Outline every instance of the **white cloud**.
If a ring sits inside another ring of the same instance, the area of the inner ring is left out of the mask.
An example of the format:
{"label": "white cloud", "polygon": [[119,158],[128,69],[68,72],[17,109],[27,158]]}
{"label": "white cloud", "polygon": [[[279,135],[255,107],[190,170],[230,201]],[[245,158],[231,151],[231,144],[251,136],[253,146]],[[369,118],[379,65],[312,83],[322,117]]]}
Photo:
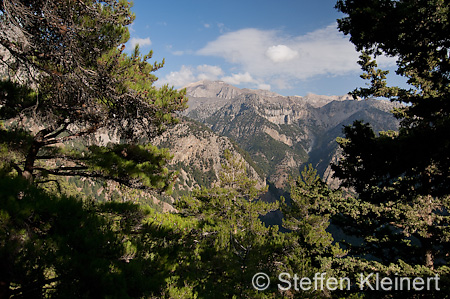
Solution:
{"label": "white cloud", "polygon": [[[219,57],[232,64],[229,71],[225,72],[222,68],[217,65],[182,66],[179,71],[172,72],[160,80],[158,84],[165,83],[180,87],[199,80],[221,80],[234,85],[245,85],[246,87],[270,90],[271,86],[280,89],[291,89],[302,81],[319,76],[327,76],[331,77],[353,73],[361,73],[360,67],[357,63],[359,56],[354,47],[345,36],[336,29],[336,23],[324,28],[316,30],[307,34],[298,36],[289,36],[280,31],[272,30],[262,30],[249,28],[222,34],[215,40],[210,42],[204,47],[193,54]],[[395,64],[395,58],[377,57],[379,67],[384,68]],[[179,55],[188,53],[179,51]]]}
{"label": "white cloud", "polygon": [[225,25],[226,24],[221,23],[217,23],[217,27],[218,27],[220,33],[223,33],[229,30],[228,29]]}
{"label": "white cloud", "polygon": [[171,53],[175,56],[183,56],[185,52],[180,50],[176,50],[178,51],[172,51]]}
{"label": "white cloud", "polygon": [[231,74],[233,75],[229,76],[223,77],[222,80],[230,84],[235,85],[239,85],[243,83],[254,83],[256,82],[254,78],[247,72],[245,73]]}
{"label": "white cloud", "polygon": [[172,72],[167,75],[163,78],[157,81],[157,85],[169,84],[177,87],[181,87],[193,82],[197,81],[192,68],[187,66],[183,65],[179,71]]}
{"label": "white cloud", "polygon": [[172,55],[177,56],[183,56],[185,53],[185,51],[179,50],[173,50],[173,46],[171,45],[167,45],[166,48],[166,50],[172,54]]}
{"label": "white cloud", "polygon": [[200,80],[216,80],[225,73],[223,71],[220,67],[216,66],[206,65],[201,65],[196,68],[198,75],[197,73],[197,78]]}
{"label": "white cloud", "polygon": [[284,45],[278,45],[276,46],[272,46],[267,49],[266,54],[273,62],[285,62],[294,59],[298,54],[298,52]]}
{"label": "white cloud", "polygon": [[231,76],[225,76],[220,79],[221,80],[230,84],[235,85],[240,85],[245,83],[249,83],[253,86],[259,89],[270,90],[271,86],[252,77],[250,73],[246,72],[244,73],[239,73],[231,74]]}
{"label": "white cloud", "polygon": [[270,42],[270,38],[265,31],[261,31],[256,29],[244,29],[241,30],[224,34],[214,41],[210,42],[202,49],[196,52],[201,55],[212,56],[217,56],[225,58],[229,62],[240,64],[253,64],[255,60],[258,60],[262,57],[252,58],[254,54],[259,56],[261,53],[261,46]]}
{"label": "white cloud", "polygon": [[222,69],[218,66],[208,65],[200,65],[196,67],[189,66],[183,65],[179,71],[170,72],[169,74],[157,81],[159,85],[167,84],[172,85],[176,87],[182,87],[187,85],[190,83],[202,80],[209,80],[213,81],[215,80],[219,80],[224,73]]}
{"label": "white cloud", "polygon": [[134,38],[131,38],[129,42],[130,42],[131,47],[133,50],[138,43],[140,47],[146,46],[150,46],[152,43],[149,37],[145,38],[138,38],[132,37]]}
{"label": "white cloud", "polygon": [[[337,30],[335,23],[324,28],[299,36],[287,36],[283,32],[274,30],[262,30],[249,28],[223,34],[215,40],[210,42],[196,53],[199,55],[219,57],[234,65],[238,73],[250,75],[256,82],[270,82],[279,88],[285,88],[294,84],[299,81],[318,76],[335,76],[355,72],[360,72],[360,67],[357,63],[359,55],[354,47],[344,35]],[[381,67],[393,64],[395,60],[391,58],[383,58],[378,60]],[[230,81],[235,80],[230,75]]]}
{"label": "white cloud", "polygon": [[271,85],[269,84],[264,83],[260,83],[259,85],[258,83],[257,89],[266,90],[271,90]]}
{"label": "white cloud", "polygon": [[157,81],[157,85],[160,86],[164,84],[172,85],[178,88],[188,85],[188,84],[202,80],[208,80],[213,81],[218,80],[226,82],[233,85],[238,85],[245,84],[250,87],[267,90],[271,90],[271,86],[263,81],[254,78],[248,72],[242,73],[236,73],[226,76],[223,70],[219,66],[207,65],[200,65],[196,67],[183,65],[179,71],[174,71]]}

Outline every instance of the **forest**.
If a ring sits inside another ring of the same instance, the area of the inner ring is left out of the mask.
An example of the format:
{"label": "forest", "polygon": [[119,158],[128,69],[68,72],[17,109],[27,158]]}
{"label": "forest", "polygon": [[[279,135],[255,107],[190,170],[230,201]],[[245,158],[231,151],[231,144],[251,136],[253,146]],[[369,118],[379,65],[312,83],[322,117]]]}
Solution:
{"label": "forest", "polygon": [[[180,114],[190,103],[185,91],[166,85],[157,88],[155,72],[165,64],[153,61],[153,51],[143,55],[137,46],[128,54],[124,46],[130,37],[129,29],[135,18],[130,2],[123,0],[0,0],[0,298],[448,298],[450,294],[450,4],[443,0],[338,0],[335,8],[345,16],[337,21],[338,30],[348,36],[360,54],[361,77],[368,83],[350,93],[355,99],[385,98],[402,104],[390,111],[400,124],[397,130],[375,132],[371,124],[360,120],[342,128],[344,137],[339,137],[340,159],[330,166],[341,185],[337,189],[327,185],[312,165],[299,169],[300,176],[289,178],[288,194],[270,202],[260,199],[269,186],[262,186],[251,176],[246,162],[226,149],[217,182],[179,195],[168,213],[149,200],[149,195],[180,194],[174,185],[180,172],[168,166],[173,156],[167,148],[155,146],[153,140],[180,122]],[[375,59],[383,55],[396,58],[396,73],[408,81],[409,89],[387,85],[387,70],[379,69]],[[281,225],[266,224],[263,216],[275,211],[282,214]],[[95,200],[100,188],[112,190],[110,198]],[[115,137],[104,143],[100,137],[106,135]]]}

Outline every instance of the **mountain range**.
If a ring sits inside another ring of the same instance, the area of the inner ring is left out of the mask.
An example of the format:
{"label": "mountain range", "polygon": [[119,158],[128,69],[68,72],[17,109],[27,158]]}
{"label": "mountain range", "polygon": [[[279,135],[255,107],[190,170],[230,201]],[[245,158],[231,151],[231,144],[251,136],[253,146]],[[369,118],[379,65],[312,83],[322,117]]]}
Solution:
{"label": "mountain range", "polygon": [[[338,146],[335,140],[338,136],[342,136],[342,130],[345,125],[352,124],[354,120],[363,120],[370,123],[376,131],[398,129],[398,122],[390,112],[397,104],[381,99],[354,100],[350,95],[338,96],[326,96],[310,94],[306,96],[284,96],[264,90],[241,89],[221,81],[208,81],[204,80],[186,86],[189,108],[183,112],[183,121],[179,126],[192,127],[195,122],[196,129],[189,141],[178,141],[172,135],[170,143],[177,143],[178,148],[166,143],[175,155],[174,163],[184,162],[199,165],[206,162],[198,162],[199,157],[204,155],[202,159],[210,159],[223,150],[215,142],[197,143],[192,139],[215,136],[214,141],[222,138],[240,150],[257,174],[279,190],[285,188],[289,176],[297,176],[306,164],[311,163],[327,183],[336,187],[337,183],[332,177],[329,163],[339,158]],[[202,155],[196,154],[185,149],[188,143],[194,148],[202,148]],[[167,136],[180,129],[176,127],[164,135]],[[214,146],[214,155],[208,155]],[[215,177],[211,171],[209,178]]]}

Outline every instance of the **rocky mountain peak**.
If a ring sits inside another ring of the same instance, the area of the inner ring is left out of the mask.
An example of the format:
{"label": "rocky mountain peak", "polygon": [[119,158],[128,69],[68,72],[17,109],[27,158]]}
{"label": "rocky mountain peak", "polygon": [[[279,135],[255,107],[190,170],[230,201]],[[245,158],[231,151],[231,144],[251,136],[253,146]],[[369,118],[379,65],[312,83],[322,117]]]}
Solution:
{"label": "rocky mountain peak", "polygon": [[324,175],[326,171],[329,178],[329,162],[338,155],[336,137],[341,136],[343,126],[352,124],[354,120],[363,120],[368,121],[375,125],[376,130],[382,130],[397,129],[398,121],[388,112],[396,105],[388,101],[372,99],[366,100],[353,100],[350,95],[338,96],[329,96],[310,94],[303,96],[284,96],[268,91],[237,88],[222,81],[202,81],[186,86],[189,108],[184,111],[183,115],[203,123],[213,131],[222,136],[230,137],[249,153],[250,157],[272,183],[278,188],[283,188],[289,175],[296,175],[308,163],[312,164]]}
{"label": "rocky mountain peak", "polygon": [[[352,100],[352,96],[347,94],[343,96],[332,96],[318,95],[310,93],[305,96],[283,96],[274,92],[267,90],[248,89],[248,88],[241,89],[222,81],[216,81],[202,80],[188,85],[184,87],[186,89],[188,97],[192,99],[194,98],[223,99],[228,101],[246,96],[247,99],[257,99],[260,101],[270,103],[289,103],[290,106],[293,103],[307,103],[316,108],[321,107],[333,101],[339,101]],[[192,104],[193,100],[189,102]]]}
{"label": "rocky mountain peak", "polygon": [[303,97],[298,97],[300,98],[304,101],[308,103],[312,106],[317,108],[320,107],[324,106],[334,101],[338,101],[339,102],[349,100],[353,100],[352,96],[348,94],[341,96],[332,96],[320,95],[309,93],[307,95]]}
{"label": "rocky mountain peak", "polygon": [[198,82],[192,83],[186,86],[185,87],[187,91],[188,96],[192,97],[205,98],[214,98],[231,99],[236,97],[244,93],[238,88],[226,83],[223,81],[213,81],[203,80]]}

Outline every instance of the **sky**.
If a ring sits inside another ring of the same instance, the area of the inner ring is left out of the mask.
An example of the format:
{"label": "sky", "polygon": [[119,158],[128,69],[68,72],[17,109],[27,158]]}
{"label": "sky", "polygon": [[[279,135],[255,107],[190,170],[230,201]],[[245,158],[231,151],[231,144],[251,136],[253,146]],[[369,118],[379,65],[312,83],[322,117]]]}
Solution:
{"label": "sky", "polygon": [[[325,95],[343,95],[366,83],[359,77],[362,72],[357,62],[359,56],[349,38],[338,31],[336,20],[344,16],[334,8],[335,0],[209,0],[135,0],[132,10],[137,17],[130,27],[130,39],[126,45],[129,52],[138,44],[143,55],[153,49],[153,59],[149,62],[165,60],[165,66],[154,74],[159,78],[156,85],[168,84],[177,88],[202,80],[221,80],[241,88],[265,89],[284,95],[297,95],[304,96],[310,93]],[[380,68],[395,70],[395,58],[381,57],[377,61]],[[392,83],[399,84],[403,83],[392,75]]]}

